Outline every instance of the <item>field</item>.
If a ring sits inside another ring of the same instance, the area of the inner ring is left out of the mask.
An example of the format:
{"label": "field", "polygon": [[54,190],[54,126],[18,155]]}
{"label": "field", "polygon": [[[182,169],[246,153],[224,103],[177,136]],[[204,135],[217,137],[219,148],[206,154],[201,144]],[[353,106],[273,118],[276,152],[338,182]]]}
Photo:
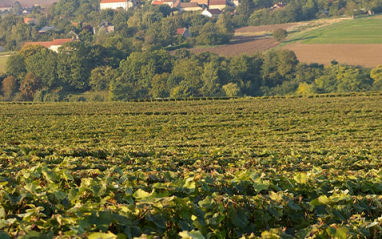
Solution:
{"label": "field", "polygon": [[300,61],[310,63],[329,64],[331,60],[336,60],[342,64],[357,65],[371,68],[376,66],[382,64],[382,57],[380,53],[382,49],[382,31],[381,27],[382,21],[382,16],[374,16],[350,20],[346,20],[323,27],[317,28],[310,31],[299,32],[292,35],[284,48],[289,49],[294,51]]}
{"label": "field", "polygon": [[6,71],[6,66],[7,58],[12,54],[14,53],[11,52],[0,52],[0,74],[5,73]]}
{"label": "field", "polygon": [[319,28],[306,32],[299,34],[293,35],[292,41],[297,40],[302,43],[309,44],[382,44],[382,28],[380,27],[382,24],[382,16],[374,16],[372,17],[366,17],[357,19],[349,20],[342,21],[325,27]]}
{"label": "field", "polygon": [[346,64],[356,66],[360,66],[370,68],[376,67],[378,65],[382,65],[382,54],[379,53],[382,52],[382,44],[311,44],[293,43],[284,47],[295,52],[299,60],[299,61],[307,63],[318,63],[327,65],[333,60],[335,60],[342,64]]}
{"label": "field", "polygon": [[299,25],[299,23],[289,23],[287,24],[282,24],[262,26],[253,26],[240,28],[235,30],[235,36],[231,40],[229,44],[220,46],[208,47],[201,47],[190,49],[192,52],[197,53],[208,51],[223,56],[230,57],[245,54],[250,55],[266,51],[278,45],[278,44],[271,36],[272,31],[278,28],[288,29],[293,29],[293,27]]}
{"label": "field", "polygon": [[110,103],[0,104],[0,231],[0,238],[118,238],[141,236],[145,238],[260,238],[305,238],[380,238],[382,234],[382,147],[381,94],[349,96],[328,95],[306,98],[252,98],[232,100]]}

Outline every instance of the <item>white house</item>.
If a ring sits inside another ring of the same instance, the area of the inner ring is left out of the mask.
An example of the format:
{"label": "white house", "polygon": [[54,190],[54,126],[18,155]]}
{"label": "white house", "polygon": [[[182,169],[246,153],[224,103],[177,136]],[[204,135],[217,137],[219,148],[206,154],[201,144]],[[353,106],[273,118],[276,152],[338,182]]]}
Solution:
{"label": "white house", "polygon": [[121,8],[122,9],[126,10],[134,6],[134,4],[132,1],[124,0],[102,0],[100,3],[100,8],[101,10],[110,9],[116,10]]}

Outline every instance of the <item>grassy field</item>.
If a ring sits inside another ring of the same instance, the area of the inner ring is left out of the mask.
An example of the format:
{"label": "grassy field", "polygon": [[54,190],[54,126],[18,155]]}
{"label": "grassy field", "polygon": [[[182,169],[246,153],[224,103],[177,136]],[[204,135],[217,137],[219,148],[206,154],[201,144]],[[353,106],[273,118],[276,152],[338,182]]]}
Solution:
{"label": "grassy field", "polygon": [[382,16],[373,16],[371,17],[366,17],[357,19],[341,21],[322,28],[319,28],[314,30],[296,34],[291,36],[289,42],[299,41],[303,43],[316,44],[382,44]]}
{"label": "grassy field", "polygon": [[1,74],[6,72],[6,65],[7,59],[10,55],[14,54],[14,52],[0,52],[0,74]]}
{"label": "grassy field", "polygon": [[382,168],[382,120],[382,96],[375,93],[371,95],[316,96],[312,98],[253,98],[213,101],[138,102],[124,103],[55,103],[43,104],[21,103],[0,103],[0,230],[0,238],[134,238],[234,238],[381,238],[382,234]]}

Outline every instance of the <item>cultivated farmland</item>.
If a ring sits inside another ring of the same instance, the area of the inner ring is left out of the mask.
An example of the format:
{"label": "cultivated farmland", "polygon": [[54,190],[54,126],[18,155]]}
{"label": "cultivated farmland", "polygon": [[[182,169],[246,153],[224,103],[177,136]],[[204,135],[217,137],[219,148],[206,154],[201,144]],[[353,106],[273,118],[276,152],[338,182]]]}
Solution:
{"label": "cultivated farmland", "polygon": [[323,95],[312,98],[254,98],[218,101],[185,101],[116,103],[0,104],[0,222],[0,237],[74,238],[130,238],[144,234],[149,238],[274,238],[303,238],[307,236],[326,238],[380,238],[382,234],[382,146],[381,95],[331,95]]}
{"label": "cultivated farmland", "polygon": [[382,23],[382,16],[375,16],[343,21],[309,31],[306,31],[292,35],[288,42],[291,43],[283,47],[295,52],[300,61],[310,63],[314,63],[329,64],[331,60],[336,60],[340,63],[352,65],[359,65],[365,67],[374,67],[382,63],[382,57],[380,53],[382,49],[382,28],[380,27]]}

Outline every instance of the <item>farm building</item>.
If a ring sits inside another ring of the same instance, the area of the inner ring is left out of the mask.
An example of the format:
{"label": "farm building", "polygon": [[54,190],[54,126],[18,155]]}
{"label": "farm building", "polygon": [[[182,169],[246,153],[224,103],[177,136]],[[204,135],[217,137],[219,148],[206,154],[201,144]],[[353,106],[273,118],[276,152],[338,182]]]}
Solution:
{"label": "farm building", "polygon": [[178,8],[180,12],[187,11],[201,11],[204,9],[198,5],[198,4],[194,2],[184,3],[183,2],[178,5]]}
{"label": "farm building", "polygon": [[208,8],[211,9],[216,9],[223,10],[227,5],[226,0],[209,0],[209,3]]}
{"label": "farm building", "polygon": [[184,27],[185,28],[178,28],[177,31],[177,35],[180,35],[184,37],[185,38],[187,38],[191,36],[191,35],[188,28]]}
{"label": "farm building", "polygon": [[67,39],[54,39],[53,41],[35,42],[26,42],[25,41],[24,46],[31,45],[40,45],[49,49],[50,50],[55,51],[53,52],[58,52],[58,50],[62,45],[66,43],[75,41],[77,39],[71,38]]}
{"label": "farm building", "polygon": [[159,1],[155,0],[151,2],[151,5],[167,5],[171,7],[172,8],[177,7],[177,6],[179,3],[179,1],[173,0],[167,0]]}
{"label": "farm building", "polygon": [[205,9],[202,13],[202,15],[210,18],[214,18],[212,17],[217,18],[222,12],[222,11],[218,9]]}
{"label": "farm building", "polygon": [[100,8],[101,10],[110,9],[116,10],[118,9],[122,9],[126,10],[134,6],[134,2],[133,1],[123,0],[102,0],[100,3]]}

